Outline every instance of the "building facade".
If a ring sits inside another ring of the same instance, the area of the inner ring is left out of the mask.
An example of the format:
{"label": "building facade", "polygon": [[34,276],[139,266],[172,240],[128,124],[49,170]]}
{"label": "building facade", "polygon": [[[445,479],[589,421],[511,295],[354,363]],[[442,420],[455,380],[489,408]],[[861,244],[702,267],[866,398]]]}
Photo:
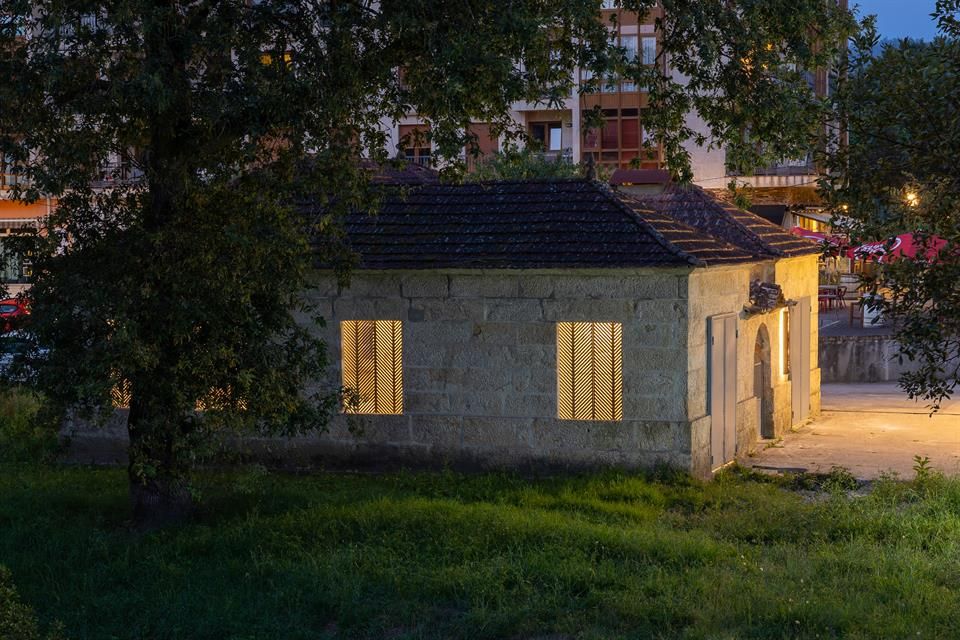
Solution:
{"label": "building facade", "polygon": [[[703,476],[753,449],[760,438],[773,438],[819,412],[819,370],[816,359],[817,248],[746,212],[730,210],[701,190],[673,190],[652,202],[637,201],[594,182],[575,180],[451,186],[432,184],[387,197],[376,217],[359,214],[347,222],[348,239],[361,260],[347,288],[339,288],[332,273],[321,270],[309,295],[327,321],[313,330],[328,343],[335,366],[323,386],[344,388],[343,409],[325,433],[302,440],[291,447],[323,464],[373,465],[418,463],[475,467],[592,467],[604,465],[641,469],[665,463]],[[782,294],[769,306],[756,306],[754,283],[766,283]]]}
{"label": "building facade", "polygon": [[[542,104],[521,102],[512,105],[511,117],[538,145],[546,157],[577,163],[591,158],[596,165],[611,171],[630,168],[658,169],[663,167],[663,153],[646,129],[644,115],[651,106],[644,88],[620,78],[611,78],[599,83],[599,92],[581,94],[581,85],[591,77],[581,69],[575,74],[573,91],[558,108],[548,108]],[[799,227],[819,232],[830,220],[817,193],[818,168],[815,164],[812,151],[801,158],[785,159],[757,170],[751,175],[740,175],[730,170],[724,149],[704,149],[691,142],[686,145],[692,159],[693,183],[723,198],[731,181],[750,191],[752,201],[761,207],[757,212],[785,228]],[[662,8],[657,7],[644,16],[618,8],[615,0],[603,0],[600,18],[610,29],[611,40],[626,50],[628,55],[646,65],[657,66],[666,74],[675,74],[660,47],[655,21],[664,14]],[[429,141],[415,132],[426,132],[428,126],[413,113],[397,123],[383,122],[388,135],[388,149],[420,164],[431,165],[433,153]],[[836,79],[828,69],[816,69],[807,74],[811,92],[825,98],[835,90]],[[500,149],[500,141],[490,136],[487,123],[473,123],[472,128],[477,137],[481,157]],[[599,109],[605,124],[600,128],[587,127],[584,115],[594,109]],[[698,131],[709,133],[705,124],[694,114],[689,114],[687,125]],[[848,0],[836,0],[845,9]],[[474,161],[467,153],[468,165]],[[643,148],[647,141],[653,148]]]}

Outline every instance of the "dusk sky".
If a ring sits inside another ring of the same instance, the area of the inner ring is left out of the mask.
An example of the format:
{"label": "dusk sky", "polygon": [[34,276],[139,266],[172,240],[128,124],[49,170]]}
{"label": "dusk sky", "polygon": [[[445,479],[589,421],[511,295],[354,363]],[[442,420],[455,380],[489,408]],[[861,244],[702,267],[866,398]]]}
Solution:
{"label": "dusk sky", "polygon": [[896,39],[907,37],[929,40],[936,36],[936,24],[930,17],[935,5],[935,0],[851,0],[851,5],[860,5],[860,15],[877,14],[878,29],[882,39]]}

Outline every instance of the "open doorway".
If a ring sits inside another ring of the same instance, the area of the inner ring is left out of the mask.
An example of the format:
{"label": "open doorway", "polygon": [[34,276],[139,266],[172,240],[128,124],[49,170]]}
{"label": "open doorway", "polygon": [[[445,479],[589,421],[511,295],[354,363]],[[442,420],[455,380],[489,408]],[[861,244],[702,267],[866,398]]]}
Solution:
{"label": "open doorway", "polygon": [[758,425],[760,438],[770,439],[775,438],[773,412],[773,392],[771,380],[771,348],[769,334],[765,325],[761,325],[758,331],[754,351],[754,395],[758,400],[759,414]]}

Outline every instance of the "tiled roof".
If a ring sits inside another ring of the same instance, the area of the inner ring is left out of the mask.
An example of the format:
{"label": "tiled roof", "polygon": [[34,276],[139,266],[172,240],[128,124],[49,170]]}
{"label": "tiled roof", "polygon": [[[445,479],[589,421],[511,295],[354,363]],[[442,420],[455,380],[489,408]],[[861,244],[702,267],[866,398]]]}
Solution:
{"label": "tiled roof", "polygon": [[698,187],[671,184],[660,194],[645,194],[637,197],[638,206],[661,213],[711,236],[735,245],[758,257],[787,257],[817,253],[822,250],[817,244],[789,233],[781,227],[761,217],[718,199]]}
{"label": "tiled roof", "polygon": [[646,211],[600,183],[576,179],[479,183],[459,185],[429,184],[388,192],[377,214],[357,213],[348,216],[345,232],[350,248],[359,255],[359,268],[376,269],[497,268],[599,268],[706,265],[755,260],[750,252],[709,235],[662,213]]}

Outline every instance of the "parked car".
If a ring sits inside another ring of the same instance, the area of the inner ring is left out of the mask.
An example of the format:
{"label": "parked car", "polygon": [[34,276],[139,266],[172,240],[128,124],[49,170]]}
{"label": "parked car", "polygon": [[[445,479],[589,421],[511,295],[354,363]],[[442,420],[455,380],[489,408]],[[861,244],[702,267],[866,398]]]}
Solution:
{"label": "parked car", "polygon": [[29,316],[30,312],[28,307],[25,302],[17,298],[9,298],[0,301],[0,323],[2,323],[2,332],[10,332],[18,323],[19,319]]}
{"label": "parked car", "polygon": [[26,382],[31,376],[33,371],[32,364],[45,358],[49,355],[49,349],[37,346],[35,338],[30,334],[20,331],[10,331],[0,335],[0,378],[12,382]]}

